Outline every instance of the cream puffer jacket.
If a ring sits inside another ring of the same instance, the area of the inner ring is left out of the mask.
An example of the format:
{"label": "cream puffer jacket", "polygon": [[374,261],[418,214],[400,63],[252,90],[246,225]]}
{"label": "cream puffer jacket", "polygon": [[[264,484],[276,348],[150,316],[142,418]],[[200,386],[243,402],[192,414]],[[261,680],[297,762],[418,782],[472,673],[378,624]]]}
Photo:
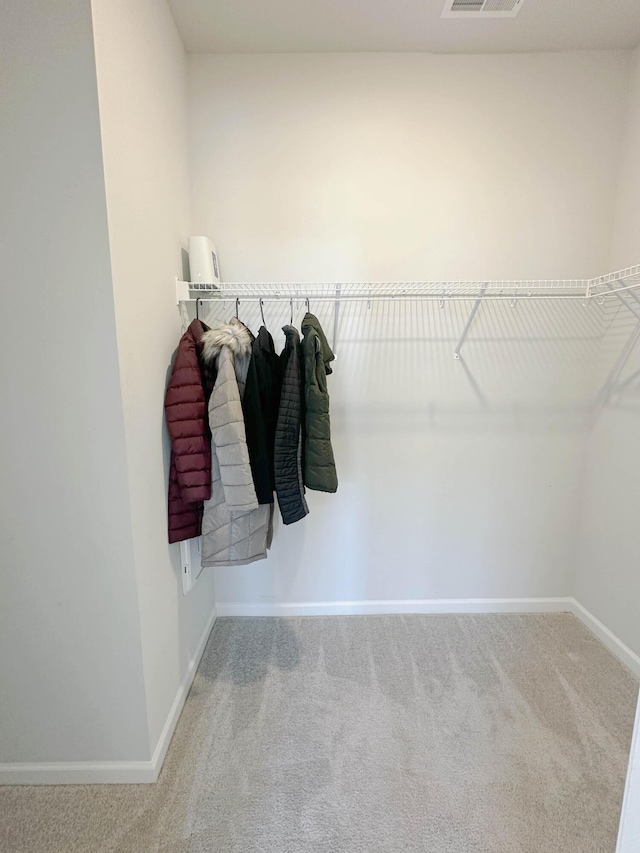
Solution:
{"label": "cream puffer jacket", "polygon": [[272,505],[258,505],[250,464],[241,400],[251,356],[251,335],[246,326],[234,318],[229,324],[223,324],[205,333],[201,338],[202,356],[206,363],[217,362],[217,376],[208,406],[208,415],[212,438],[212,485],[211,498],[205,502],[202,524],[202,566],[244,565],[266,557],[271,538],[272,520]]}

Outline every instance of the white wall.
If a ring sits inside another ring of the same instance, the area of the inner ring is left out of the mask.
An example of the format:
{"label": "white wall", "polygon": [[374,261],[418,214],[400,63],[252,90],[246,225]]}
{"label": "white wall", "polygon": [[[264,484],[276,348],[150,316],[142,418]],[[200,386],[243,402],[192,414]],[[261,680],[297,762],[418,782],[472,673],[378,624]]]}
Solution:
{"label": "white wall", "polygon": [[615,268],[622,268],[640,263],[640,212],[637,201],[637,195],[640,190],[640,45],[631,53],[631,73],[620,166],[612,245],[611,262]]}
{"label": "white wall", "polygon": [[[613,395],[595,425],[590,443],[584,503],[576,573],[576,598],[636,653],[640,655],[640,620],[637,615],[640,598],[640,541],[637,535],[637,508],[640,504],[640,457],[637,450],[640,431],[640,386],[633,382],[621,392]],[[610,267],[615,269],[640,262],[640,211],[637,200],[640,189],[640,48],[633,53],[632,79],[623,145]],[[636,325],[636,319],[623,307],[604,340],[602,364],[610,366]],[[637,346],[620,373],[619,379],[622,383],[640,369],[640,353]]]}
{"label": "white wall", "polygon": [[[466,57],[416,55],[190,56],[190,150],[194,232],[209,234],[218,243],[224,280],[380,280],[589,276],[607,269],[628,72],[628,56],[622,52]],[[574,305],[484,306],[459,365],[450,356],[465,320],[464,307],[342,306],[336,373],[330,378],[334,440],[340,484],[337,496],[310,495],[311,517],[290,528],[279,528],[268,563],[216,571],[216,591],[219,602],[274,602],[570,595],[588,424],[586,413],[600,332],[598,309]],[[286,307],[267,316],[273,331],[288,319]],[[332,309],[313,306],[331,332]],[[256,306],[244,306],[243,318],[257,326]]]}
{"label": "white wall", "polygon": [[[180,253],[189,232],[210,234],[220,246],[224,279],[374,279],[580,276],[607,269],[615,205],[614,265],[636,261],[635,190],[640,180],[640,64],[636,54],[630,117],[625,129],[628,56],[622,53],[475,57],[357,55],[190,57],[190,117],[185,119],[186,59],[164,0],[93,0],[100,117],[88,0],[60,0],[53,15],[47,3],[10,1],[0,35],[0,67],[3,83],[0,236],[6,281],[37,290],[23,306],[5,286],[0,339],[4,357],[0,499],[6,584],[0,603],[0,761],[148,760],[213,610],[213,581],[206,571],[191,597],[181,598],[177,548],[166,545],[167,446],[162,409],[165,380],[179,332],[171,275],[182,273]],[[598,357],[626,327],[616,320],[601,351],[598,308],[520,304],[484,306],[459,364],[450,357],[469,306],[343,306],[331,389],[335,447],[341,484],[337,496],[309,495],[313,516],[291,528],[279,528],[269,562],[216,572],[221,601],[269,602],[566,595],[573,592],[572,559],[579,522],[589,421],[586,409]],[[609,406],[591,441],[581,554],[576,581],[579,598],[637,651],[636,631],[629,608],[637,559],[631,511],[638,498],[630,455],[637,415]],[[275,331],[289,316],[271,307],[267,319]],[[331,334],[332,308],[313,305]],[[243,306],[242,317],[257,326],[257,306]],[[617,500],[610,517],[594,495]],[[617,201],[614,190],[623,140],[623,164]],[[611,584],[610,553],[620,577]]]}
{"label": "white wall", "polygon": [[165,0],[93,0],[98,86],[117,327],[135,563],[138,591],[151,751],[156,747],[176,695],[187,674],[214,611],[212,574],[204,572],[192,594],[182,597],[178,545],[168,546],[166,508],[169,450],[162,408],[167,376],[181,332],[175,301],[175,276],[183,277],[182,252],[190,232],[188,169],[186,141],[186,56]]}
{"label": "white wall", "polygon": [[59,0],[54,7],[45,0],[11,0],[3,5],[0,38],[0,197],[0,254],[4,279],[0,291],[0,350],[2,362],[0,421],[0,501],[2,588],[0,599],[0,763],[148,759],[149,751],[126,468],[122,404],[120,394],[90,8],[88,0]]}

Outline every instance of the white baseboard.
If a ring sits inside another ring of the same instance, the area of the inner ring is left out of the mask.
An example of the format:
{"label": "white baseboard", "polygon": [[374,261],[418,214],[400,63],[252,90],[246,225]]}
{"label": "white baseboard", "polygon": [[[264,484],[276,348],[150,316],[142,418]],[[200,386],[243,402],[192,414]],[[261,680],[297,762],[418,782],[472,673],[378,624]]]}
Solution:
{"label": "white baseboard", "polygon": [[0,764],[0,785],[112,784],[154,783],[157,779],[174,731],[203,653],[210,633],[217,617],[216,609],[214,608],[191,659],[166,720],[164,727],[150,761],[63,762],[31,763],[8,763]]}
{"label": "white baseboard", "polygon": [[281,603],[276,602],[252,603],[222,602],[217,604],[218,617],[229,616],[256,617],[271,616],[357,615],[428,613],[525,613],[572,612],[573,599],[565,597],[561,598],[465,599],[382,600],[360,601],[312,602]]}
{"label": "white baseboard", "polygon": [[156,781],[157,776],[150,761],[96,762],[84,762],[8,763],[0,764],[0,786],[23,785],[111,784],[150,783]]}
{"label": "white baseboard", "polygon": [[281,603],[283,602],[218,602],[217,607],[218,616],[251,617],[337,615],[359,615],[429,613],[538,613],[569,612],[576,616],[623,663],[638,677],[640,677],[640,658],[573,597],[551,598],[457,599],[388,600]]}
{"label": "white baseboard", "polygon": [[636,677],[640,678],[640,657],[627,646],[608,628],[589,611],[575,599],[571,599],[571,611],[605,646],[624,664],[629,668]]}

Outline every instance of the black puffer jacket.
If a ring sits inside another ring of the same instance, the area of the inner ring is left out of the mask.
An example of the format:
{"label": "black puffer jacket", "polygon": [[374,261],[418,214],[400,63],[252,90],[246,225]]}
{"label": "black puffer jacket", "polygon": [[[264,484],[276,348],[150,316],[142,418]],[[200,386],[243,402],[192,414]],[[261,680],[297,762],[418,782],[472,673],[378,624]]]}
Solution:
{"label": "black puffer jacket", "polygon": [[305,486],[313,490],[336,493],[338,484],[337,475],[331,441],[329,410],[329,399],[326,376],[332,372],[330,363],[335,357],[328,343],[319,321],[314,315],[306,313],[301,325],[303,336],[302,346],[305,376],[305,406],[306,406],[303,474]]}
{"label": "black puffer jacket", "polygon": [[301,359],[300,337],[296,329],[290,324],[282,328],[286,339],[285,346],[280,356],[280,366],[282,377],[282,383],[275,439],[274,459],[276,492],[282,518],[284,524],[291,524],[306,516],[309,511],[304,495],[302,467],[302,429],[304,406],[303,367]]}
{"label": "black puffer jacket", "polygon": [[280,396],[281,376],[279,359],[276,354],[272,337],[263,325],[252,343],[251,359],[247,375],[245,391],[242,400],[247,442],[253,478],[259,504],[274,503],[273,493],[275,489],[274,454],[274,446]]}

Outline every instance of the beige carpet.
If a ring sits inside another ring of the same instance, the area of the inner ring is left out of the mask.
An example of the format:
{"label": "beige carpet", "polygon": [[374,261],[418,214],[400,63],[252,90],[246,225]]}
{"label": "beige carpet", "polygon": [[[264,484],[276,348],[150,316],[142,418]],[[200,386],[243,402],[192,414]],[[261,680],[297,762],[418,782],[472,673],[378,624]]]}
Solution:
{"label": "beige carpet", "polygon": [[156,786],[97,786],[0,788],[0,850],[33,853],[185,851],[192,853],[348,853],[614,853],[638,683],[572,615],[434,615],[268,619],[222,619],[217,621]]}

